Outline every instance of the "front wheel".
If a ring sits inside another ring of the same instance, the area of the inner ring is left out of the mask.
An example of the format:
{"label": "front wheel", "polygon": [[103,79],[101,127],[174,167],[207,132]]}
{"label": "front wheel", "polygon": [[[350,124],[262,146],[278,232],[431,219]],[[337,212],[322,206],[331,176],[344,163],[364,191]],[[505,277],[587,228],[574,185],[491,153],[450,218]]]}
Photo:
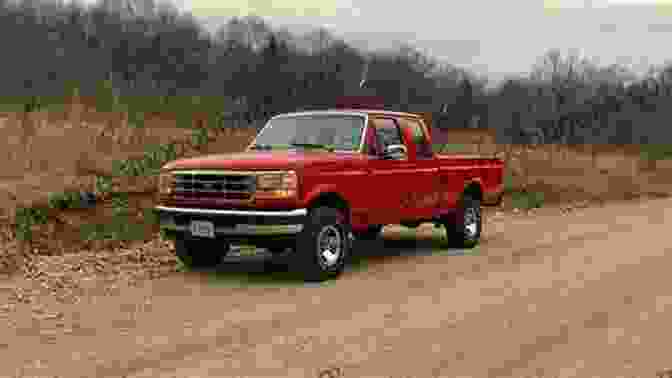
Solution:
{"label": "front wheel", "polygon": [[188,268],[203,268],[212,267],[218,265],[222,259],[230,250],[230,244],[214,240],[202,240],[180,239],[175,239],[175,253],[180,261]]}
{"label": "front wheel", "polygon": [[448,240],[450,245],[457,248],[473,248],[479,243],[482,229],[481,201],[469,195],[464,195],[461,201],[454,218],[450,221],[445,222]]}
{"label": "front wheel", "polygon": [[349,236],[350,228],[345,216],[338,209],[324,207],[311,210],[307,223],[297,240],[297,246],[295,251],[296,265],[300,270],[306,281],[324,281],[336,277],[342,273],[346,260],[349,255],[351,246]]}

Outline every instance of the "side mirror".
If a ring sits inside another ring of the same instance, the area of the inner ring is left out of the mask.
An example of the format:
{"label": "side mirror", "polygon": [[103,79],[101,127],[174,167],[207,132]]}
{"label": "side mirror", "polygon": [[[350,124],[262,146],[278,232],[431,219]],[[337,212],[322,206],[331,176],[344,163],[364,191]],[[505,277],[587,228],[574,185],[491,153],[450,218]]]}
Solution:
{"label": "side mirror", "polygon": [[407,150],[406,146],[397,144],[393,144],[386,147],[383,153],[383,158],[386,159],[399,159],[405,157],[407,154]]}

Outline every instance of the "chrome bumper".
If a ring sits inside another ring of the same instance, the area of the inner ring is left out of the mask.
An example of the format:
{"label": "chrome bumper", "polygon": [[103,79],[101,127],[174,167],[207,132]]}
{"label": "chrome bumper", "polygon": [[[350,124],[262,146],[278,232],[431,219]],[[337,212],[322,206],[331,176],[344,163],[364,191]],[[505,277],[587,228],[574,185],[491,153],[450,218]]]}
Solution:
{"label": "chrome bumper", "polygon": [[153,209],[159,214],[161,229],[179,232],[189,232],[189,219],[210,220],[215,224],[215,236],[262,236],[291,235],[300,233],[303,229],[304,220],[308,213],[307,209],[298,209],[287,211],[262,211],[228,210],[181,208],[158,206]]}

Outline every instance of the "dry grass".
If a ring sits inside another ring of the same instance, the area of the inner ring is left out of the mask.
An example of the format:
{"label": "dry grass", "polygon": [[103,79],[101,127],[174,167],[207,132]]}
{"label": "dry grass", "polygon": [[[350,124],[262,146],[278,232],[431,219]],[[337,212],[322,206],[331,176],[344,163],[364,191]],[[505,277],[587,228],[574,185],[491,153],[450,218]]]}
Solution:
{"label": "dry grass", "polygon": [[[78,110],[69,112],[65,120],[46,113],[16,114],[0,114],[0,138],[4,143],[1,150],[4,163],[0,175],[0,207],[5,215],[12,214],[16,206],[43,201],[52,192],[74,189],[92,190],[96,175],[111,175],[114,161],[142,156],[148,146],[177,142],[182,148],[180,153],[191,156],[201,153],[184,147],[190,140],[193,130],[176,127],[175,122],[158,119],[149,119],[143,128],[130,127],[121,115],[111,113],[103,114]],[[229,152],[239,150],[254,137],[251,131],[228,131],[216,136],[215,140],[206,146],[206,152]]]}
{"label": "dry grass", "polygon": [[651,162],[641,156],[641,146],[611,146],[607,145],[585,146],[571,146],[547,145],[530,147],[526,146],[494,145],[498,155],[506,161],[507,171],[511,174],[516,187],[521,188],[534,186],[544,187],[547,197],[558,197],[556,193],[581,192],[590,196],[606,199],[625,198],[648,194],[663,194],[672,191],[672,178],[666,161]]}

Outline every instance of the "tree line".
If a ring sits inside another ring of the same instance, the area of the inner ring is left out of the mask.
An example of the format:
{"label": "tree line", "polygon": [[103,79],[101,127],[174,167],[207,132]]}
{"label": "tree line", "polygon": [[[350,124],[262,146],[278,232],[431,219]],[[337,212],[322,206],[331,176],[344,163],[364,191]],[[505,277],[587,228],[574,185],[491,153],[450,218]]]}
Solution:
{"label": "tree line", "polygon": [[102,6],[82,7],[75,5],[12,3],[0,0],[0,44],[3,52],[0,93],[5,101],[21,101],[26,111],[38,109],[47,99],[71,95],[76,90],[82,96],[100,96],[102,85],[117,97],[158,98],[168,105],[175,98],[207,98],[216,112],[231,113],[239,123],[248,124],[281,112],[332,106],[339,96],[372,93],[382,98],[389,107],[397,110],[431,113],[435,127],[489,127],[497,130],[503,143],[663,143],[668,128],[666,122],[672,96],[672,66],[652,68],[647,77],[638,77],[619,65],[602,67],[578,56],[550,50],[532,68],[528,77],[512,78],[492,89],[486,79],[447,63],[438,61],[408,45],[388,52],[361,51],[320,28],[303,36],[272,28],[259,17],[234,18],[213,33],[208,33],[195,18],[169,7],[160,8],[153,17],[129,17],[105,10]]}
{"label": "tree line", "polygon": [[626,68],[618,65],[600,67],[587,59],[570,54],[564,56],[557,50],[549,50],[532,69],[529,77],[507,81],[488,97],[491,113],[496,115],[497,128],[503,140],[542,143],[564,143],[655,144],[670,143],[668,120],[671,116],[672,94],[672,66],[652,67],[646,75],[635,75]]}

